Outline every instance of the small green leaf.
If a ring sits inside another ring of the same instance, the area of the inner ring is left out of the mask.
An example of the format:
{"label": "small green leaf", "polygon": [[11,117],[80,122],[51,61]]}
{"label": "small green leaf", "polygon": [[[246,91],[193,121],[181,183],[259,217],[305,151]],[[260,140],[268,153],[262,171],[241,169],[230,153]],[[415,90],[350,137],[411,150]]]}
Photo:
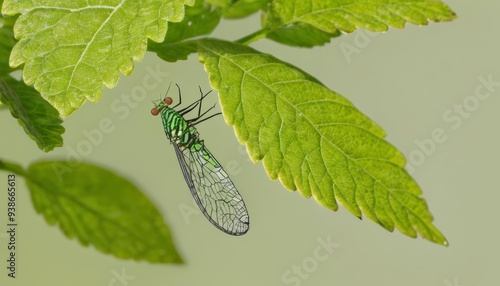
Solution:
{"label": "small green leaf", "polygon": [[156,263],[183,263],[174,246],[170,232],[157,209],[141,191],[131,182],[112,172],[94,165],[64,161],[47,161],[33,164],[28,168],[27,185],[30,191],[35,209],[44,216],[47,222],[52,225],[57,224],[68,238],[76,237],[85,246],[90,244],[96,247],[101,252],[125,259],[144,260]]}
{"label": "small green leaf", "polygon": [[240,0],[236,1],[232,1],[234,2],[223,10],[223,17],[233,19],[239,18],[243,18],[248,16],[260,10],[265,8],[270,1],[271,0]]}
{"label": "small green leaf", "polygon": [[148,46],[148,51],[154,52],[162,59],[168,62],[175,62],[179,60],[187,60],[189,55],[197,52],[196,45],[191,42],[181,42],[169,44],[167,43],[163,43],[157,44],[159,43],[150,42]]}
{"label": "small green leaf", "polygon": [[165,43],[157,44],[159,43],[150,42],[148,46],[148,51],[156,53],[156,55],[165,61],[170,62],[174,62],[183,60],[187,60],[190,54],[196,53],[196,46],[191,42],[184,42],[169,44]]}
{"label": "small green leaf", "polygon": [[402,29],[407,21],[416,25],[427,25],[429,21],[448,21],[453,20],[456,16],[454,12],[446,5],[440,1],[430,0],[347,0],[340,1],[336,0],[318,0],[296,1],[274,0],[268,15],[267,26],[273,28],[292,25],[299,23],[306,23],[328,33],[337,33],[337,30],[348,33],[354,32],[356,28],[362,28],[377,32],[387,31],[389,26]]}
{"label": "small green leaf", "polygon": [[228,7],[234,1],[232,0],[207,0],[206,2],[215,6],[225,8],[223,7]]}
{"label": "small green leaf", "polygon": [[186,7],[184,19],[178,23],[169,23],[168,25],[169,29],[164,41],[164,43],[173,43],[198,36],[209,34],[216,28],[220,21],[221,16],[220,9],[213,6],[202,1],[197,1],[193,7]]}
{"label": "small green leaf", "polygon": [[216,8],[213,6],[202,1],[197,1],[193,7],[186,7],[184,19],[178,23],[168,23],[168,32],[163,43],[157,43],[150,40],[148,44],[148,51],[155,52],[161,58],[169,62],[174,62],[178,60],[186,60],[190,54],[196,52],[196,46],[191,43],[181,42],[183,40],[211,33],[217,26],[220,22],[221,14],[220,8]]}
{"label": "small green leaf", "polygon": [[7,15],[21,14],[16,23],[14,31],[16,37],[19,41],[11,52],[10,63],[14,68],[24,63],[23,78],[28,85],[34,84],[35,89],[60,112],[61,116],[67,116],[82,105],[87,100],[94,102],[98,101],[102,95],[103,84],[110,89],[116,85],[120,72],[128,76],[133,71],[133,61],[140,61],[146,51],[148,38],[157,42],[163,41],[167,28],[167,21],[180,22],[184,15],[184,3],[191,6],[194,0],[177,0],[165,1],[157,0],[135,1],[128,0],[120,1],[106,0],[94,2],[90,1],[73,1],[53,0],[49,5],[44,0],[25,0],[21,1],[5,0],[2,12]]}
{"label": "small green leaf", "polygon": [[417,184],[404,169],[405,158],[397,149],[383,139],[385,132],[375,123],[359,111],[344,97],[328,89],[305,72],[270,55],[260,53],[249,47],[228,42],[207,39],[198,41],[200,58],[209,74],[212,86],[219,91],[222,110],[226,121],[233,126],[240,142],[246,144],[250,157],[255,161],[262,160],[270,179],[278,179],[289,190],[299,190],[304,197],[308,198],[312,196],[322,205],[334,211],[338,208],[337,201],[356,216],[361,217],[362,213],[388,230],[396,229],[411,237],[416,237],[417,233],[424,238],[446,246],[446,239],[432,223],[433,219],[424,200],[420,197],[421,191]]}
{"label": "small green leaf", "polygon": [[302,23],[298,23],[290,26],[281,27],[274,29],[266,35],[266,37],[280,43],[292,46],[307,47],[311,47],[324,45],[326,43],[330,42],[330,39],[342,35],[338,30],[337,33],[331,33],[325,32],[314,27],[310,25]]}
{"label": "small green leaf", "polygon": [[18,81],[8,75],[0,76],[0,101],[7,106],[8,106],[13,117],[18,119],[19,126],[20,124],[28,136],[37,143],[38,147],[43,151],[48,152],[63,145],[62,135],[65,130],[58,112],[45,100],[40,95],[34,88],[26,86],[23,82]]}

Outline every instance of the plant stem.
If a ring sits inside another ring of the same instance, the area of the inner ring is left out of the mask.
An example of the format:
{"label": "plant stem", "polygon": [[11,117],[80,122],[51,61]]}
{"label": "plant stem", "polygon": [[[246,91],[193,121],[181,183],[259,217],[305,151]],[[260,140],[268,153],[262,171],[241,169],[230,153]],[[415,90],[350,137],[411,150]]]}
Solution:
{"label": "plant stem", "polygon": [[22,166],[18,164],[11,162],[5,161],[1,159],[0,160],[0,170],[11,171],[9,172],[15,173],[21,176],[25,177],[27,176],[26,172]]}
{"label": "plant stem", "polygon": [[244,44],[242,45],[247,45],[250,43],[265,37],[269,32],[270,31],[268,28],[264,28],[246,36],[235,41],[237,43]]}

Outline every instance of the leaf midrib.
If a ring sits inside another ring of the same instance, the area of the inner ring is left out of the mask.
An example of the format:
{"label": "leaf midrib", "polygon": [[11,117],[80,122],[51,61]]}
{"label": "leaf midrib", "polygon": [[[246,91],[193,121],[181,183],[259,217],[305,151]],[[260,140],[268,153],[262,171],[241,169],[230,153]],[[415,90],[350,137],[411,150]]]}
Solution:
{"label": "leaf midrib", "polygon": [[70,77],[68,83],[66,87],[67,92],[72,84],[72,82],[74,77],[75,71],[76,73],[77,68],[82,61],[87,52],[89,48],[92,44],[99,33],[103,28],[110,20],[115,13],[121,8],[125,1],[126,0],[122,0],[116,7],[113,7],[112,11],[106,19],[100,26],[96,31],[89,42],[87,44],[79,59],[77,61],[73,68],[73,70]]}

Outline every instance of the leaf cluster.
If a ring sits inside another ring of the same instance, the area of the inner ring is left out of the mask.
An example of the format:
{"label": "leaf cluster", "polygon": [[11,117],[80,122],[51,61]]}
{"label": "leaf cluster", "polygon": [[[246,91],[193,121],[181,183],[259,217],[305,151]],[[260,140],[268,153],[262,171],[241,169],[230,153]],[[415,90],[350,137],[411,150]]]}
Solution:
{"label": "leaf cluster", "polygon": [[[366,216],[391,232],[395,229],[411,237],[419,236],[445,246],[447,240],[432,223],[432,218],[418,185],[405,170],[406,159],[396,148],[386,141],[383,129],[361,112],[345,97],[331,90],[303,70],[274,56],[248,47],[250,43],[264,38],[289,46],[307,48],[324,45],[332,39],[360,28],[376,32],[386,32],[390,27],[402,28],[408,23],[418,25],[453,20],[457,15],[441,1],[425,0],[307,0],[296,1],[276,0],[218,0],[198,1],[190,0],[102,1],[6,0],[0,2],[2,10],[0,33],[0,100],[40,149],[47,152],[63,145],[62,118],[70,115],[86,101],[96,102],[101,98],[103,86],[111,88],[117,84],[120,72],[128,76],[133,70],[134,61],[140,61],[148,50],[165,61],[176,62],[196,53],[208,75],[212,87],[218,91],[225,120],[233,127],[239,142],[245,144],[252,160],[262,162],[271,179],[279,179],[288,190],[297,190],[306,198],[313,197],[322,205],[335,211],[340,203],[357,217]],[[35,208],[51,224],[58,224],[68,237],[77,237],[84,245],[91,244],[101,251],[125,258],[145,259],[154,262],[180,262],[180,258],[172,244],[169,232],[151,203],[129,182],[99,167],[83,164],[72,169],[71,174],[57,178],[54,168],[65,162],[49,161],[33,164],[25,171],[14,163],[0,162],[2,169],[24,174],[28,183]],[[206,37],[225,19],[237,20],[261,12],[261,26],[255,32],[233,41]],[[142,230],[151,234],[151,241],[129,240]],[[151,221],[159,227],[155,235],[151,224],[135,230],[141,223],[132,216]],[[22,69],[22,80],[15,79],[11,73]],[[90,184],[99,185],[99,192],[94,192]],[[50,176],[50,180],[42,182],[41,176]],[[107,230],[96,234],[95,228]],[[159,251],[151,254],[150,247]],[[113,178],[108,183],[103,178]]]}

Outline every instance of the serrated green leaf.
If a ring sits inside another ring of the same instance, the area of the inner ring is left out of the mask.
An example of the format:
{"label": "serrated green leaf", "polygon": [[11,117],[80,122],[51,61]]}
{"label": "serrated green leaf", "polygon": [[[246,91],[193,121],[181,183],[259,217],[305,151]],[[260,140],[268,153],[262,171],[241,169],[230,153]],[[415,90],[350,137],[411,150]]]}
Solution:
{"label": "serrated green leaf", "polygon": [[213,6],[202,1],[198,1],[193,7],[186,7],[184,19],[178,23],[168,23],[168,32],[163,43],[157,43],[150,41],[148,44],[148,51],[155,52],[161,58],[169,62],[174,62],[178,60],[186,60],[190,54],[196,52],[196,46],[191,43],[182,43],[183,40],[211,33],[216,28],[220,21],[221,15],[220,8],[216,8]]}
{"label": "serrated green leaf", "polygon": [[21,13],[15,25],[14,34],[19,41],[11,52],[10,65],[14,67],[24,64],[23,79],[29,85],[34,84],[35,89],[60,112],[61,116],[67,116],[77,109],[87,100],[95,102],[101,98],[103,84],[110,89],[116,85],[120,72],[128,76],[133,71],[133,61],[140,61],[146,51],[148,38],[157,42],[163,41],[167,27],[167,21],[177,22],[182,20],[184,13],[184,4],[191,5],[195,0],[173,0],[169,1],[153,0],[138,1],[128,0],[119,1],[111,0],[104,0],[94,4],[88,1],[36,0],[6,0],[3,6],[3,13],[10,15]]}
{"label": "serrated green leaf", "polygon": [[7,106],[8,106],[13,117],[18,119],[19,126],[20,124],[28,136],[37,143],[38,147],[43,151],[48,152],[63,145],[62,135],[66,129],[61,125],[62,121],[57,110],[52,107],[47,101],[43,99],[40,95],[34,88],[27,86],[22,82],[16,80],[9,76],[5,75],[0,77],[0,101]]}
{"label": "serrated green leaf", "polygon": [[255,161],[262,160],[270,179],[278,179],[289,191],[298,189],[305,198],[313,196],[321,205],[337,211],[337,201],[359,218],[363,214],[390,231],[395,228],[411,237],[420,236],[434,242],[445,245],[447,240],[432,224],[433,219],[424,200],[420,197],[421,191],[417,184],[404,169],[405,158],[397,149],[383,139],[385,132],[375,123],[359,111],[344,97],[330,90],[301,70],[277,59],[271,55],[263,54],[249,47],[228,42],[207,39],[199,41],[199,56],[209,74],[212,86],[219,91],[222,110],[228,124],[233,125],[239,141],[247,146],[250,157]]}
{"label": "serrated green leaf", "polygon": [[[14,37],[13,30],[13,24],[15,19],[14,17],[4,18],[3,15],[0,15],[0,75],[5,75],[10,73],[15,70],[9,66],[9,57],[10,53],[16,42]],[[1,2],[0,5],[1,8]]]}
{"label": "serrated green leaf", "polygon": [[231,5],[227,5],[223,11],[223,17],[233,19],[246,17],[262,9],[264,9],[271,0],[240,0],[234,1]]}
{"label": "serrated green leaf", "polygon": [[347,0],[340,1],[336,0],[317,0],[297,1],[275,0],[272,3],[267,22],[269,28],[293,25],[297,23],[306,23],[328,33],[335,33],[339,30],[348,33],[354,32],[356,28],[363,28],[372,31],[378,32],[387,31],[389,26],[402,29],[407,22],[417,25],[427,25],[429,21],[448,21],[453,20],[456,16],[454,12],[446,5],[440,1],[430,0]]}
{"label": "serrated green leaf", "polygon": [[161,215],[156,208],[149,200],[134,184],[122,177],[110,171],[94,165],[64,161],[46,161],[33,164],[28,168],[27,184],[34,206],[37,212],[42,214],[49,224],[57,224],[68,238],[76,237],[83,246],[92,245],[101,252],[123,259],[145,260],[156,263],[183,263],[174,245],[170,232]]}
{"label": "serrated green leaf", "polygon": [[311,47],[324,45],[326,43],[330,42],[330,39],[341,35],[341,33],[337,31],[337,33],[331,33],[325,32],[314,27],[310,25],[302,23],[298,23],[291,26],[281,27],[272,30],[272,32],[268,33],[266,37],[277,42],[291,46],[306,47]]}

